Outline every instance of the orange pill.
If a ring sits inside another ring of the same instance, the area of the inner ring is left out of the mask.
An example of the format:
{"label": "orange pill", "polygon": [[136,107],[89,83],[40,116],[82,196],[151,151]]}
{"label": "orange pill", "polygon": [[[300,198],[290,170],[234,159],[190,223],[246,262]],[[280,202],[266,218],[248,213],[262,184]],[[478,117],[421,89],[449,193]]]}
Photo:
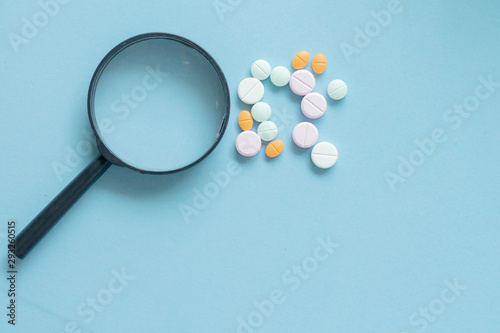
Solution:
{"label": "orange pill", "polygon": [[248,111],[245,110],[241,111],[238,118],[238,122],[240,127],[243,131],[247,131],[251,129],[253,125],[253,119],[251,113]]}
{"label": "orange pill", "polygon": [[284,144],[283,141],[279,140],[275,140],[271,142],[270,142],[266,148],[266,155],[269,157],[273,158],[278,156],[279,155],[280,155],[284,148]]}
{"label": "orange pill", "polygon": [[298,53],[297,53],[293,59],[292,64],[293,68],[298,70],[303,68],[308,64],[310,57],[309,53],[306,51],[302,51]]}
{"label": "orange pill", "polygon": [[327,63],[326,58],[324,54],[318,53],[320,54],[315,55],[313,59],[312,64],[313,69],[316,74],[322,74],[326,69]]}

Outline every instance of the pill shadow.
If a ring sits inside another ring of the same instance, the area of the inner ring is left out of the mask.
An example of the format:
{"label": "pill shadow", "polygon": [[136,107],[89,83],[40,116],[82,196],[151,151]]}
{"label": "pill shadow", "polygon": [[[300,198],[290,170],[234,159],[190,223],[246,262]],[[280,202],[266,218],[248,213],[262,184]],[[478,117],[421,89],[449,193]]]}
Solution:
{"label": "pill shadow", "polygon": [[328,104],[328,108],[335,108],[336,113],[337,112],[344,111],[344,109],[348,110],[344,107],[345,102],[345,98],[344,98],[340,100],[335,100],[331,98],[328,98],[327,100]]}
{"label": "pill shadow", "polygon": [[273,163],[273,160],[277,159],[279,156],[277,156],[273,158],[266,155],[265,156],[266,163]]}
{"label": "pill shadow", "polygon": [[270,157],[266,155],[265,154],[265,159],[266,163],[277,163],[276,160],[280,160],[278,159],[283,158],[282,156],[285,152],[285,150],[283,150],[283,152],[279,155],[275,157]]}
{"label": "pill shadow", "polygon": [[294,154],[299,155],[306,155],[310,154],[312,148],[302,148],[296,145],[293,141],[293,139],[292,138],[288,144],[292,146],[292,151],[293,149]]}
{"label": "pill shadow", "polygon": [[234,114],[236,117],[237,118],[240,112],[244,110],[249,111],[250,113],[252,105],[245,104],[245,103],[238,99],[238,109],[236,110],[232,110]]}
{"label": "pill shadow", "polygon": [[269,82],[266,86],[265,84],[265,89],[269,89],[273,94],[278,93],[283,93],[283,89],[284,90],[287,92],[291,92],[288,86],[289,85],[282,86],[284,87],[279,87],[275,85],[271,82]]}
{"label": "pill shadow", "polygon": [[290,90],[290,88],[288,88],[287,91],[289,96],[288,97],[289,101],[298,105],[299,110],[300,112],[301,103],[304,96],[301,96],[297,95]]}
{"label": "pill shadow", "polygon": [[319,175],[323,175],[327,173],[333,174],[335,171],[335,166],[331,167],[333,168],[326,169],[322,169],[318,167],[310,160],[310,164],[309,162],[310,168],[314,174]]}
{"label": "pill shadow", "polygon": [[[238,153],[238,152],[235,148],[233,153],[235,157],[235,160],[240,164],[247,164],[254,163],[254,161],[259,154],[256,155],[251,157],[246,157]],[[261,149],[262,151],[262,148]]]}
{"label": "pill shadow", "polygon": [[[242,131],[241,127],[240,127],[238,122],[234,122],[234,128],[239,131],[241,132]],[[239,132],[238,133],[239,135]]]}

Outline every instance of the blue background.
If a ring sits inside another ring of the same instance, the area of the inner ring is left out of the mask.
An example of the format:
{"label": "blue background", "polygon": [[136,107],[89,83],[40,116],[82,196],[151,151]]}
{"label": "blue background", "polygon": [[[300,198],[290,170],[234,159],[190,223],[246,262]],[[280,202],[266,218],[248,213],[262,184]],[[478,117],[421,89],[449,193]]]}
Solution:
{"label": "blue background", "polygon": [[[18,266],[17,326],[13,328],[6,323],[7,280],[0,279],[1,331],[40,332],[237,332],[239,318],[246,320],[256,309],[254,302],[267,301],[274,290],[283,291],[285,299],[254,331],[259,332],[497,332],[500,325],[499,161],[500,87],[456,128],[442,118],[452,106],[475,94],[481,76],[500,81],[500,4],[496,0],[401,1],[401,12],[350,59],[342,53],[341,43],[354,44],[355,32],[374,20],[370,12],[388,8],[388,1],[235,1],[219,14],[212,1],[104,1],[88,0],[64,4],[46,26],[16,52],[9,42],[9,33],[21,34],[24,16],[30,20],[40,9],[38,2],[0,2],[0,39],[1,249],[6,247],[7,220],[15,220],[18,232],[97,155],[96,151],[81,157],[58,178],[53,165],[66,164],[68,152],[89,139],[82,133],[91,130],[86,112],[86,95],[91,76],[103,56],[118,43],[136,34],[155,31],[170,32],[192,39],[211,53],[226,74],[231,91],[232,113],[228,130],[219,147],[202,164],[182,173],[164,176],[144,175],[113,165]],[[263,151],[249,160],[236,155],[237,113],[244,107],[235,94],[238,83],[249,75],[252,62],[261,58],[290,68],[293,55],[302,50],[325,53],[330,66],[318,80],[316,91],[325,92],[329,81],[342,78],[349,86],[348,96],[338,104],[330,101],[326,115],[316,121],[321,141],[334,142],[340,153],[336,167],[323,172],[312,166],[308,151],[293,147],[291,129],[302,120],[298,98],[287,88],[274,88],[267,80],[265,100],[271,104],[286,150],[275,160],[266,159]],[[391,189],[384,176],[387,172],[398,173],[399,157],[407,158],[418,148],[414,141],[429,138],[435,128],[442,128],[447,138],[413,173]],[[282,276],[314,254],[318,241],[329,237],[340,247],[294,290]],[[212,180],[210,175],[224,170],[236,162],[239,173],[187,222],[179,207],[192,206],[196,191],[202,191]],[[79,305],[105,292],[114,274],[123,270],[134,279],[90,320],[77,312]],[[424,328],[409,321],[412,314],[437,303],[447,282],[456,280],[467,288]],[[6,253],[2,251],[2,276],[6,275]]]}

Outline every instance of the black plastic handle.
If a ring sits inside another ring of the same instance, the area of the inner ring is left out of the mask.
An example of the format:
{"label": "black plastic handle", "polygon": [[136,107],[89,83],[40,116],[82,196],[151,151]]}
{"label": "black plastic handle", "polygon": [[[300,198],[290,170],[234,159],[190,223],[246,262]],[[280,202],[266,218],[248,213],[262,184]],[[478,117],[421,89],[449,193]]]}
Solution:
{"label": "black plastic handle", "polygon": [[15,252],[17,257],[23,258],[31,249],[44,235],[64,214],[78,199],[109,167],[112,164],[101,155],[88,166],[49,203],[22,231],[16,238],[15,245]]}

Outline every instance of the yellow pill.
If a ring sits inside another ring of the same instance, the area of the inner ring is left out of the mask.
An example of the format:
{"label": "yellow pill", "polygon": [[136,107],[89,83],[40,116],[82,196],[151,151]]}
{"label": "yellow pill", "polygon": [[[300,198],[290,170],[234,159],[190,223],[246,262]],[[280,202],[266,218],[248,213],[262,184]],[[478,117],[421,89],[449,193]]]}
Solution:
{"label": "yellow pill", "polygon": [[283,141],[279,140],[275,140],[271,142],[270,142],[266,148],[266,155],[269,157],[273,158],[278,156],[279,155],[280,155],[284,148],[284,144]]}
{"label": "yellow pill", "polygon": [[326,58],[324,54],[318,53],[320,54],[315,55],[313,59],[312,64],[313,69],[316,74],[322,74],[326,69],[327,63]]}
{"label": "yellow pill", "polygon": [[294,58],[292,62],[292,64],[293,68],[298,70],[303,68],[308,64],[310,57],[309,53],[306,51],[302,51],[298,53],[297,53]]}
{"label": "yellow pill", "polygon": [[251,129],[253,125],[253,119],[251,113],[248,111],[245,110],[241,111],[238,118],[238,122],[240,127],[243,131],[247,131]]}

